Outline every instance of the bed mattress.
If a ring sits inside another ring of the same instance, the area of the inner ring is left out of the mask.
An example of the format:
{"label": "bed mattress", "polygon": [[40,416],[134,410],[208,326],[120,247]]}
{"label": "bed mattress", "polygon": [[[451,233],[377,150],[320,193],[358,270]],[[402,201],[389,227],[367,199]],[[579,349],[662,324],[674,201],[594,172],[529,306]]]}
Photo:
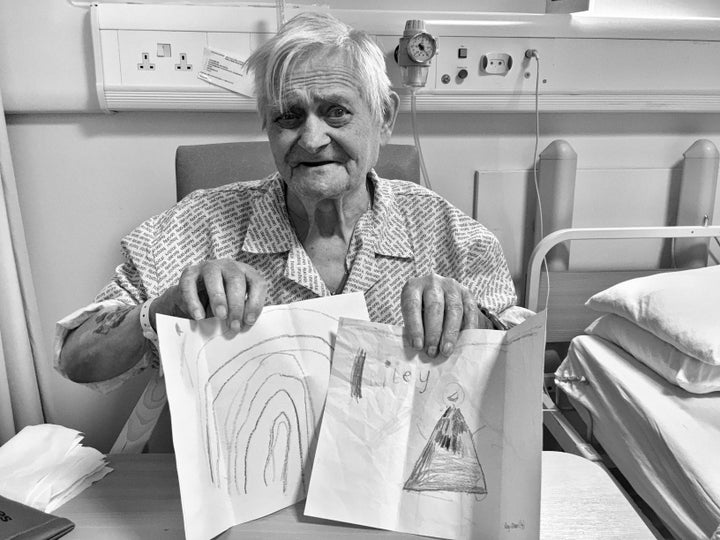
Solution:
{"label": "bed mattress", "polygon": [[582,335],[572,341],[566,358],[556,372],[558,385],[571,399],[573,405],[584,408],[592,419],[593,434],[639,495],[651,506],[673,534],[680,540],[710,537],[720,524],[720,392],[700,395],[690,393],[669,383],[612,343],[594,336]]}

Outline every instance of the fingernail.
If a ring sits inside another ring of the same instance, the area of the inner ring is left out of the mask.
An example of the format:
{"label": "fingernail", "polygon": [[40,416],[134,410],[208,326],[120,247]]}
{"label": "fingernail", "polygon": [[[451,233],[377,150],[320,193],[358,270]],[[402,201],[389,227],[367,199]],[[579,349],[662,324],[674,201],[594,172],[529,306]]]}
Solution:
{"label": "fingernail", "polygon": [[198,309],[196,309],[192,311],[192,317],[196,320],[197,320],[201,319],[203,315],[202,310]]}
{"label": "fingernail", "polygon": [[449,343],[448,343],[443,346],[442,351],[443,355],[448,356],[452,353],[453,349],[453,345]]}
{"label": "fingernail", "polygon": [[214,313],[218,318],[223,319],[225,318],[227,314],[227,309],[223,306],[221,305],[214,308]]}
{"label": "fingernail", "polygon": [[251,325],[255,323],[256,321],[256,316],[254,315],[247,315],[245,319],[246,324]]}
{"label": "fingernail", "polygon": [[423,346],[423,342],[421,338],[415,338],[414,340],[413,338],[412,344],[413,348],[417,350],[421,350]]}
{"label": "fingernail", "polygon": [[437,352],[437,348],[433,346],[432,346],[428,348],[427,353],[428,355],[432,357],[436,356]]}
{"label": "fingernail", "polygon": [[230,324],[230,328],[234,331],[240,331],[241,327],[242,326],[240,321],[236,319],[234,320],[232,320]]}

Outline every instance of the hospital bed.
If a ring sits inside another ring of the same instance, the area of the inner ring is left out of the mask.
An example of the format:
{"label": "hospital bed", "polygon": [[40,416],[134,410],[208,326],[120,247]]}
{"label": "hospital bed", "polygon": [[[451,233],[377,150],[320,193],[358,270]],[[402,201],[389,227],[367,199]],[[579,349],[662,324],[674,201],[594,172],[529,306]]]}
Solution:
{"label": "hospital bed", "polygon": [[[548,392],[544,399],[544,424],[563,449],[616,468],[676,539],[709,538],[720,525],[720,366],[714,367],[715,382],[708,382],[706,375],[714,370],[707,364],[691,364],[704,370],[698,382],[684,372],[668,373],[669,362],[675,358],[677,343],[683,336],[663,335],[659,347],[674,341],[674,346],[652,350],[645,340],[658,340],[634,323],[626,323],[634,317],[625,311],[616,328],[612,323],[618,315],[594,323],[611,304],[594,304],[595,311],[584,304],[590,297],[606,299],[616,290],[615,300],[632,306],[634,289],[653,279],[669,290],[678,283],[702,285],[701,277],[716,280],[705,289],[709,292],[720,289],[720,267],[700,269],[682,275],[669,270],[637,271],[545,271],[544,259],[554,247],[566,242],[593,239],[666,238],[673,242],[683,238],[719,238],[720,227],[659,227],[564,229],[553,232],[538,243],[530,259],[526,289],[526,306],[534,310],[548,308],[548,344],[569,342],[563,360],[553,377],[556,391],[553,400]],[[713,317],[720,337],[719,305],[700,317]],[[615,284],[624,282],[624,289],[611,289]],[[666,317],[685,316],[677,313],[668,313]],[[720,349],[720,338],[714,338],[715,345]],[[639,293],[637,302],[648,300]],[[601,291],[610,291],[604,295],[594,296]]]}

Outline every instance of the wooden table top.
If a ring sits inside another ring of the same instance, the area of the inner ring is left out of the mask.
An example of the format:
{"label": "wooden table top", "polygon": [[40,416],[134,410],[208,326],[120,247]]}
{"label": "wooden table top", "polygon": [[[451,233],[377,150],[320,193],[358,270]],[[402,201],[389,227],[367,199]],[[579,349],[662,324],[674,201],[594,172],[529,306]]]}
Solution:
{"label": "wooden table top", "polygon": [[[53,513],[75,521],[76,528],[64,538],[70,540],[124,540],[128,539],[155,540],[184,538],[181,506],[174,454],[118,454],[107,456],[114,471]],[[609,539],[651,539],[655,537],[604,469],[597,464],[575,455],[557,452],[543,452],[542,467],[541,538],[550,540]],[[297,539],[330,540],[369,538],[380,539],[421,538],[416,536],[305,517],[302,512],[303,502],[266,517],[234,527],[218,537],[223,540],[257,538],[265,540]]]}

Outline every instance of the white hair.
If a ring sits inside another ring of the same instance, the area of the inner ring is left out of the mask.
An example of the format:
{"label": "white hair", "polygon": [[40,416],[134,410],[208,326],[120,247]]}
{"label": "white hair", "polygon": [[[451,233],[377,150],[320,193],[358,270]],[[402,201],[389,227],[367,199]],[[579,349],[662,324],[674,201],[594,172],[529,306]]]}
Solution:
{"label": "white hair", "polygon": [[364,31],[356,30],[327,13],[317,12],[302,12],[286,22],[270,40],[260,46],[247,60],[247,69],[253,71],[258,111],[265,127],[267,109],[270,104],[277,104],[282,112],[284,108],[284,86],[288,76],[297,67],[314,57],[341,53],[357,76],[360,94],[376,117],[381,118],[391,107],[391,86],[386,71],[384,54],[372,37]]}

